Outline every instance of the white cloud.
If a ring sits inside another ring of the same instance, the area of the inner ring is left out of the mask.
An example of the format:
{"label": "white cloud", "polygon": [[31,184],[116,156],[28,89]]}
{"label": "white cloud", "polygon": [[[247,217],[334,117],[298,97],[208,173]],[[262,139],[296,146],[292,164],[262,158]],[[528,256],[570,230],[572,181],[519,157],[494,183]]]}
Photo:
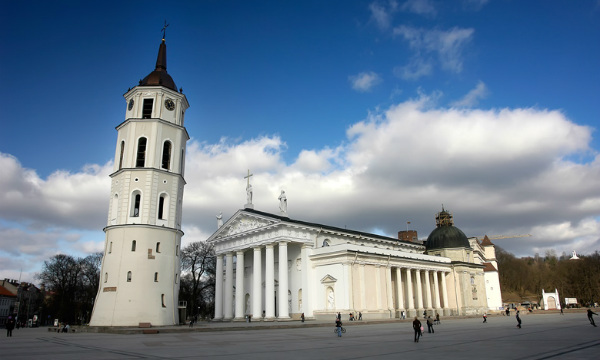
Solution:
{"label": "white cloud", "polygon": [[[214,145],[190,140],[187,156],[183,222],[184,244],[205,239],[216,229],[216,216],[221,210],[226,221],[246,202],[244,177],[248,168],[253,172],[254,204],[257,210],[278,213],[278,195],[281,189],[286,190],[291,218],[365,231],[375,229],[392,237],[410,221],[422,239],[434,228],[434,214],[444,205],[454,213],[456,224],[469,236],[532,233],[532,238],[499,241],[499,245],[519,255],[531,255],[551,247],[558,252],[575,250],[584,254],[597,249],[600,207],[600,157],[589,148],[592,129],[575,124],[559,111],[532,108],[483,110],[436,107],[427,96],[370,113],[368,118],[353,125],[347,130],[347,140],[341,144],[327,144],[321,149],[303,150],[290,165],[280,157],[287,145],[277,136],[267,136],[236,143],[225,139]],[[87,167],[76,173],[56,172],[46,179],[39,178],[33,170],[24,169],[13,156],[2,154],[0,160],[4,170],[0,175],[0,273],[13,275],[22,265],[25,274],[32,274],[42,261],[59,252],[84,255],[102,248],[109,201],[110,165]],[[575,163],[567,159],[582,153],[592,154],[597,157],[590,163]]]}
{"label": "white cloud", "polygon": [[379,75],[374,72],[370,71],[371,72],[362,72],[356,75],[349,76],[349,80],[353,89],[360,92],[367,92],[371,90],[371,89],[382,81]]}
{"label": "white cloud", "polygon": [[437,11],[433,4],[431,0],[409,0],[405,2],[400,6],[401,10],[421,15],[426,15],[435,16],[437,13]]}
{"label": "white cloud", "polygon": [[390,1],[386,3],[375,2],[370,4],[369,9],[371,13],[371,20],[378,26],[380,30],[385,30],[389,28],[391,23],[391,18],[392,14],[396,11],[398,6],[396,1]]}
{"label": "white cloud", "polygon": [[[474,29],[453,28],[447,31],[422,29],[401,25],[393,29],[393,35],[402,37],[407,42],[414,53],[410,64],[430,63],[430,56],[436,54],[442,69],[456,73],[461,73],[463,66],[463,50],[473,37]],[[420,71],[424,75],[428,75],[432,72],[426,72]],[[415,66],[410,65],[405,67],[409,69]],[[419,72],[412,71],[412,73],[419,74]]]}
{"label": "white cloud", "polygon": [[433,70],[433,66],[430,60],[420,58],[413,58],[410,63],[404,66],[398,66],[393,69],[394,75],[405,80],[416,80],[424,76],[432,75]]}
{"label": "white cloud", "polygon": [[451,105],[457,107],[471,107],[477,105],[479,100],[484,98],[488,95],[488,90],[485,84],[481,81],[479,81],[476,87],[468,93],[461,99],[452,103]]}

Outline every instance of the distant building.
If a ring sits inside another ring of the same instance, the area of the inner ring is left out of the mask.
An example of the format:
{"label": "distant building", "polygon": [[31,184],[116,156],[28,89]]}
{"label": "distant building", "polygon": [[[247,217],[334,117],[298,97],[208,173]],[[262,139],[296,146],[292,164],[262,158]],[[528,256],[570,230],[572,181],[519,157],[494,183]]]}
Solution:
{"label": "distant building", "polygon": [[17,298],[17,295],[0,284],[0,327],[2,327],[6,322],[9,315],[14,317],[14,309]]}

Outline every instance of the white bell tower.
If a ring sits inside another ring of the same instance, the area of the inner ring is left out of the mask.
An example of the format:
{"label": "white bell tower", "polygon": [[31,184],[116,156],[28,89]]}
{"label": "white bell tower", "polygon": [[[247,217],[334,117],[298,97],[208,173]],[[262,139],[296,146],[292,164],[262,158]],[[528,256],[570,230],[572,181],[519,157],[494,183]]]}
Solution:
{"label": "white bell tower", "polygon": [[159,49],[155,70],[124,94],[126,101],[125,121],[116,127],[118,133],[114,161],[114,171],[111,175],[111,190],[107,225],[104,229],[106,236],[99,288],[90,322],[90,326],[137,326],[141,323],[149,323],[154,326],[174,325],[179,323],[178,302],[180,267],[181,224],[186,144],[189,137],[184,125],[184,114],[189,105],[185,95],[179,90],[166,70],[166,44],[163,36]]}

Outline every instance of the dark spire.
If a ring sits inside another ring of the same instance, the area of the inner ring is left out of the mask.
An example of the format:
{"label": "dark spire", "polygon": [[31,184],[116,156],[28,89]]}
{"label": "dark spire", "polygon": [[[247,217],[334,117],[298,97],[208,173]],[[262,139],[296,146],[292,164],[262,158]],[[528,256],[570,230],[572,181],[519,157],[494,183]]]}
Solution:
{"label": "dark spire", "polygon": [[141,81],[140,86],[163,86],[173,90],[177,92],[177,88],[171,76],[167,72],[167,53],[165,39],[163,38],[159,47],[155,70],[152,72]]}

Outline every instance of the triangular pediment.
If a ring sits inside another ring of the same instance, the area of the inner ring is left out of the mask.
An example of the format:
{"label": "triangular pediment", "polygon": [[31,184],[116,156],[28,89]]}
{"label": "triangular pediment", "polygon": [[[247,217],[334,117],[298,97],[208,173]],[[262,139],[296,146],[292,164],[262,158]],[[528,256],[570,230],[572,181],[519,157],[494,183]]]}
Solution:
{"label": "triangular pediment", "polygon": [[276,223],[277,221],[266,218],[256,216],[243,212],[238,212],[230,219],[215,233],[213,238],[216,239],[223,238],[267,227]]}
{"label": "triangular pediment", "polygon": [[322,284],[333,283],[337,282],[337,279],[332,276],[328,274],[320,280]]}

